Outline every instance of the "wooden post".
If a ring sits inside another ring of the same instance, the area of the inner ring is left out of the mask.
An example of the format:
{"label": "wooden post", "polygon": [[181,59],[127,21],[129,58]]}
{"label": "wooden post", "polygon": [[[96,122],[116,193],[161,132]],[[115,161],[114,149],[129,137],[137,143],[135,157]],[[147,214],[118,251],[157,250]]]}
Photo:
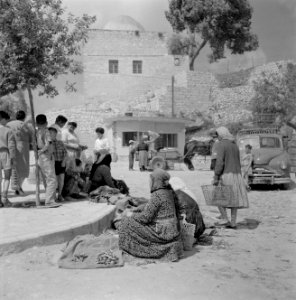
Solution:
{"label": "wooden post", "polygon": [[33,146],[35,161],[35,167],[36,187],[36,206],[40,206],[40,185],[39,174],[38,157],[38,153],[36,136],[36,126],[35,119],[34,106],[32,92],[30,84],[27,84],[27,88],[29,96],[30,106],[31,114],[33,129]]}
{"label": "wooden post", "polygon": [[175,115],[174,106],[174,84],[175,80],[173,75],[172,77],[172,117],[176,116]]}

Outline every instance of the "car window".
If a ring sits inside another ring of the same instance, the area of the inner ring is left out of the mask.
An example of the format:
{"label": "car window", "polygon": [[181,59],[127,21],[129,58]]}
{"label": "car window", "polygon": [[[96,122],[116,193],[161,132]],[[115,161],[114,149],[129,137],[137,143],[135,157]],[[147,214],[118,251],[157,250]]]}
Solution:
{"label": "car window", "polygon": [[260,140],[260,144],[261,148],[280,148],[281,146],[279,138],[275,137],[261,137]]}
{"label": "car window", "polygon": [[246,145],[251,145],[253,149],[259,149],[260,147],[260,145],[259,136],[254,136],[252,137],[244,138],[240,138],[238,144],[238,148],[239,146],[240,151],[244,151]]}

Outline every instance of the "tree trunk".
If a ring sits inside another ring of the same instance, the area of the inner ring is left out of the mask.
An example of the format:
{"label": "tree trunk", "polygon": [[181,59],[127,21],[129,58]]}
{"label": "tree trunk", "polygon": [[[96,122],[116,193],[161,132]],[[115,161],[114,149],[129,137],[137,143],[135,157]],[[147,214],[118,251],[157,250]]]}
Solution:
{"label": "tree trunk", "polygon": [[36,206],[40,206],[40,183],[39,174],[38,157],[38,153],[36,136],[36,126],[35,119],[34,106],[32,93],[30,84],[27,84],[27,88],[29,96],[30,105],[31,115],[33,127],[33,146],[35,161],[35,167],[36,187]]}
{"label": "tree trunk", "polygon": [[190,71],[194,71],[194,66],[195,58],[193,57],[188,58],[190,59],[189,66]]}
{"label": "tree trunk", "polygon": [[194,71],[194,64],[195,60],[198,56],[200,52],[204,47],[207,43],[207,40],[203,40],[203,42],[201,43],[199,47],[194,54],[190,57],[189,68],[192,71]]}

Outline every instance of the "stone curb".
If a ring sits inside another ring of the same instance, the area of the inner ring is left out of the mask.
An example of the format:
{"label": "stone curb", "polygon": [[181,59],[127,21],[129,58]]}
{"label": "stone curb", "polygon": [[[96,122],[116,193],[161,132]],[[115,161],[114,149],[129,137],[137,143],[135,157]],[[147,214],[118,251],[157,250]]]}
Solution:
{"label": "stone curb", "polygon": [[78,223],[72,226],[65,226],[55,230],[41,233],[29,234],[25,236],[19,237],[14,237],[9,240],[7,240],[3,243],[0,243],[0,256],[7,255],[13,253],[18,253],[32,247],[37,246],[42,246],[63,243],[72,240],[75,236],[88,234],[92,234],[97,235],[103,232],[105,229],[110,228],[111,223],[114,218],[115,210],[115,206],[111,206],[104,214],[94,218],[92,220]]}

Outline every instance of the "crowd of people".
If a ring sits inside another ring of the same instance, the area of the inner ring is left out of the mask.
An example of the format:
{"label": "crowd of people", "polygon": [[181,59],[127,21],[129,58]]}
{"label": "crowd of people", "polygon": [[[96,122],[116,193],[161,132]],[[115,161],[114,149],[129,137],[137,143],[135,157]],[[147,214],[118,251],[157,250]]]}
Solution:
{"label": "crowd of people", "polygon": [[[180,221],[182,215],[187,222],[195,225],[195,239],[199,238],[205,230],[204,222],[194,195],[179,178],[170,178],[170,174],[161,169],[155,169],[150,176],[150,186],[151,196],[147,203],[135,208],[123,217],[117,225],[119,236],[119,245],[121,249],[134,256],[145,258],[161,258],[173,261],[178,260],[182,255],[182,243],[180,235]],[[102,186],[120,190],[119,181],[112,178],[110,165],[112,160],[108,141],[104,136],[104,129],[100,127],[95,130],[97,137],[94,147],[94,162],[81,162],[81,154],[87,147],[81,144],[75,131],[77,123],[68,121],[66,117],[60,115],[56,118],[55,123],[49,126],[45,115],[41,114],[36,116],[36,141],[38,153],[38,165],[45,188],[45,207],[59,207],[65,196],[85,196]],[[248,144],[241,163],[239,150],[232,135],[226,127],[220,127],[214,131],[215,142],[212,151],[212,159],[211,168],[214,172],[213,185],[223,184],[232,186],[234,197],[227,207],[219,207],[220,213],[226,227],[236,229],[237,209],[248,208],[247,178],[252,161],[251,148]],[[9,116],[5,111],[0,111],[0,165],[4,172],[4,179],[1,205],[6,207],[11,205],[7,195],[10,182],[17,195],[24,195],[22,186],[25,178],[29,177],[29,151],[34,140],[32,124],[26,120],[26,114],[22,111],[16,112],[16,120],[11,121]],[[130,155],[139,152],[139,166],[142,171],[146,170],[149,144],[157,139],[157,134],[151,139],[144,137],[136,147],[132,141]],[[231,220],[228,219],[226,208],[231,209]],[[128,166],[133,170],[133,158]]]}
{"label": "crowd of people", "polygon": [[38,154],[38,166],[43,184],[45,188],[45,207],[56,207],[60,206],[67,196],[76,197],[82,197],[100,185],[106,185],[114,186],[111,175],[110,168],[111,160],[110,147],[108,141],[104,136],[104,128],[98,127],[95,131],[97,135],[94,148],[95,160],[82,160],[82,151],[88,148],[81,144],[79,138],[76,133],[77,123],[72,121],[68,122],[67,118],[61,115],[57,116],[55,123],[49,126],[46,115],[42,114],[36,116],[36,137],[34,137],[33,125],[31,120],[26,120],[26,113],[23,111],[18,111],[15,116],[15,120],[10,120],[10,116],[4,111],[0,111],[0,166],[1,170],[0,185],[0,189],[2,186],[2,169],[4,174],[3,185],[3,191],[1,190],[0,206],[9,207],[12,205],[8,198],[8,191],[10,183],[16,195],[24,196],[23,182],[29,176],[30,170],[30,149],[32,149],[35,138]]}

